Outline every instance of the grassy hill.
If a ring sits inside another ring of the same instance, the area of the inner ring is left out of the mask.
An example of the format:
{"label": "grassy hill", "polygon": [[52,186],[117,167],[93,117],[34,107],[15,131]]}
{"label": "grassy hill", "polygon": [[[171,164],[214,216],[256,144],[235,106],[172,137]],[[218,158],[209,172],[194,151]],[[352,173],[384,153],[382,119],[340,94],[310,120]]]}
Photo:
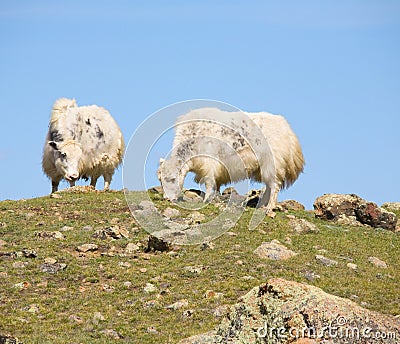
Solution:
{"label": "grassy hill", "polygon": [[[208,245],[176,247],[172,252],[146,252],[148,234],[138,227],[127,206],[123,192],[90,192],[86,193],[59,193],[59,198],[44,197],[35,199],[0,202],[0,335],[12,334],[24,343],[99,343],[121,342],[134,343],[174,343],[185,337],[210,330],[217,324],[229,305],[235,303],[239,296],[272,277],[280,277],[317,286],[329,293],[352,299],[364,307],[394,316],[400,314],[399,286],[400,282],[400,234],[388,231],[363,227],[342,226],[315,219],[312,212],[298,211],[289,214],[313,222],[320,230],[298,234],[294,232],[286,213],[278,212],[274,219],[266,218],[256,230],[250,231],[247,225],[253,209],[247,209],[235,227]],[[277,240],[299,254],[287,260],[273,261],[260,258],[252,252],[264,241]],[[387,269],[377,268],[367,260],[372,255],[387,262]],[[339,263],[335,266],[325,266],[314,258],[320,254]],[[218,212],[218,208],[211,204],[202,210],[207,218]],[[171,204],[153,195],[156,204],[163,210]],[[348,262],[358,265],[356,270],[347,267]]]}

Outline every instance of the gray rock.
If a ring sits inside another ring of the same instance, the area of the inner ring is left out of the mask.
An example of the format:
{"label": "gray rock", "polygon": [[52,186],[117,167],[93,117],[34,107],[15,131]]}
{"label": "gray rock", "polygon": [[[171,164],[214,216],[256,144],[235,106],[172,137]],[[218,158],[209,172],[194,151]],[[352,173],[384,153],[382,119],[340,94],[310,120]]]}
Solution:
{"label": "gray rock", "polygon": [[172,304],[168,305],[165,307],[166,309],[177,310],[188,306],[189,303],[188,302],[186,299],[182,299]]}
{"label": "gray rock", "polygon": [[289,224],[293,231],[297,233],[315,233],[319,231],[317,226],[314,224],[304,219],[293,218],[295,219],[290,219]]}
{"label": "gray rock", "polygon": [[316,255],[315,258],[316,260],[325,266],[330,267],[339,265],[338,264],[338,262],[334,260],[327,258],[322,255]]}
{"label": "gray rock", "polygon": [[98,238],[103,240],[108,238],[117,239],[125,238],[129,238],[129,232],[124,228],[116,225],[114,226],[110,226],[103,229],[96,230],[94,234],[93,235],[94,238]]}
{"label": "gray rock", "polygon": [[265,258],[273,260],[284,260],[292,257],[298,254],[282,245],[278,240],[273,240],[270,242],[264,242],[253,252],[261,258]]}
{"label": "gray rock", "polygon": [[48,238],[59,239],[63,239],[65,238],[63,234],[59,231],[52,231],[54,232],[48,231],[41,231],[39,232],[35,232],[35,236],[42,238]]}
{"label": "gray rock", "polygon": [[86,244],[84,244],[77,247],[76,250],[80,252],[85,253],[91,251],[97,251],[98,249],[98,245],[90,243]]}
{"label": "gray rock", "polygon": [[376,257],[370,256],[368,259],[369,262],[373,265],[380,268],[387,268],[387,263],[382,260]]}
{"label": "gray rock", "polygon": [[181,215],[179,210],[169,207],[165,209],[162,214],[166,217],[170,219],[179,217]]}
{"label": "gray rock", "polygon": [[67,265],[68,264],[60,263],[51,264],[47,263],[45,263],[41,265],[40,264],[39,269],[43,272],[53,274],[57,273],[59,271],[66,269]]}

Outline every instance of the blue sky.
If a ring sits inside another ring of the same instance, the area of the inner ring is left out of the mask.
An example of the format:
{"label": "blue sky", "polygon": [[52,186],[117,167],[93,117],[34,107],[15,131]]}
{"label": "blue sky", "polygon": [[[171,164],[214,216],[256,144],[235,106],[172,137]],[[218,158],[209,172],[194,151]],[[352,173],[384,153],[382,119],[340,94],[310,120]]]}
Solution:
{"label": "blue sky", "polygon": [[[1,0],[0,5],[0,118],[0,200],[28,198],[46,195],[50,190],[50,182],[41,172],[41,154],[52,104],[59,97],[74,97],[80,105],[97,104],[106,107],[118,122],[127,142],[139,124],[154,112],[173,103],[193,99],[211,99],[226,102],[246,111],[266,111],[284,115],[300,139],[306,160],[305,172],[291,188],[281,193],[280,199],[294,198],[311,208],[316,197],[325,193],[354,193],[379,204],[388,201],[400,201],[400,184],[398,180],[400,165],[400,2],[383,0],[289,1],[100,1],[22,1]],[[122,167],[115,174],[111,188],[122,189]]]}

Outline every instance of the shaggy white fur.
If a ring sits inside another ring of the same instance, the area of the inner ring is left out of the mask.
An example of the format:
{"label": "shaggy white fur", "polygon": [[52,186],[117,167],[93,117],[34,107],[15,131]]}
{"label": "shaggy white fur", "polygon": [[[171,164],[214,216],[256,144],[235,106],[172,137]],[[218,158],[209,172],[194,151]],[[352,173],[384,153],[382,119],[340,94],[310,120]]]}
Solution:
{"label": "shaggy white fur", "polygon": [[168,160],[161,160],[158,175],[168,199],[177,199],[181,191],[186,174],[190,172],[195,173],[195,181],[206,185],[205,202],[211,197],[214,191],[219,191],[221,185],[248,179],[263,183],[267,186],[261,204],[267,206],[267,211],[272,210],[275,206],[279,190],[288,187],[293,184],[303,170],[304,166],[304,160],[301,147],[296,136],[285,119],[279,115],[275,115],[264,112],[257,113],[227,112],[214,108],[204,108],[192,111],[178,118],[176,125],[176,133],[173,145],[173,150]]}
{"label": "shaggy white fur", "polygon": [[59,183],[62,179],[68,180],[71,186],[75,185],[75,181],[80,178],[91,178],[91,185],[95,187],[97,180],[100,176],[104,176],[104,189],[108,190],[115,169],[121,164],[125,148],[123,136],[117,124],[108,111],[95,105],[78,107],[75,100],[65,98],[61,98],[54,103],[50,120],[49,128],[43,150],[42,167],[44,172],[52,181],[52,192],[57,191]]}

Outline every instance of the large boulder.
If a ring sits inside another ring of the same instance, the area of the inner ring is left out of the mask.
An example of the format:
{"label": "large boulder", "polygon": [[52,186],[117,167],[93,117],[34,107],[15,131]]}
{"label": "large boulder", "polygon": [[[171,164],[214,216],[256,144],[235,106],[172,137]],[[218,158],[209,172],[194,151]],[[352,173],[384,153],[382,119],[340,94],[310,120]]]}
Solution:
{"label": "large boulder", "polygon": [[320,343],[397,343],[400,337],[400,319],[390,316],[377,313],[363,308],[350,300],[342,298],[326,293],[319,288],[278,278],[272,278],[265,284],[253,289],[240,299],[238,303],[231,307],[230,313],[226,316],[216,330],[183,340],[179,344],[232,343]]}
{"label": "large boulder", "polygon": [[359,224],[368,225],[374,227],[378,227],[394,231],[396,228],[397,218],[395,214],[384,209],[378,206],[373,202],[369,202],[354,194],[326,194],[317,198],[314,203],[315,216],[323,219],[336,221],[340,223],[356,225]]}

